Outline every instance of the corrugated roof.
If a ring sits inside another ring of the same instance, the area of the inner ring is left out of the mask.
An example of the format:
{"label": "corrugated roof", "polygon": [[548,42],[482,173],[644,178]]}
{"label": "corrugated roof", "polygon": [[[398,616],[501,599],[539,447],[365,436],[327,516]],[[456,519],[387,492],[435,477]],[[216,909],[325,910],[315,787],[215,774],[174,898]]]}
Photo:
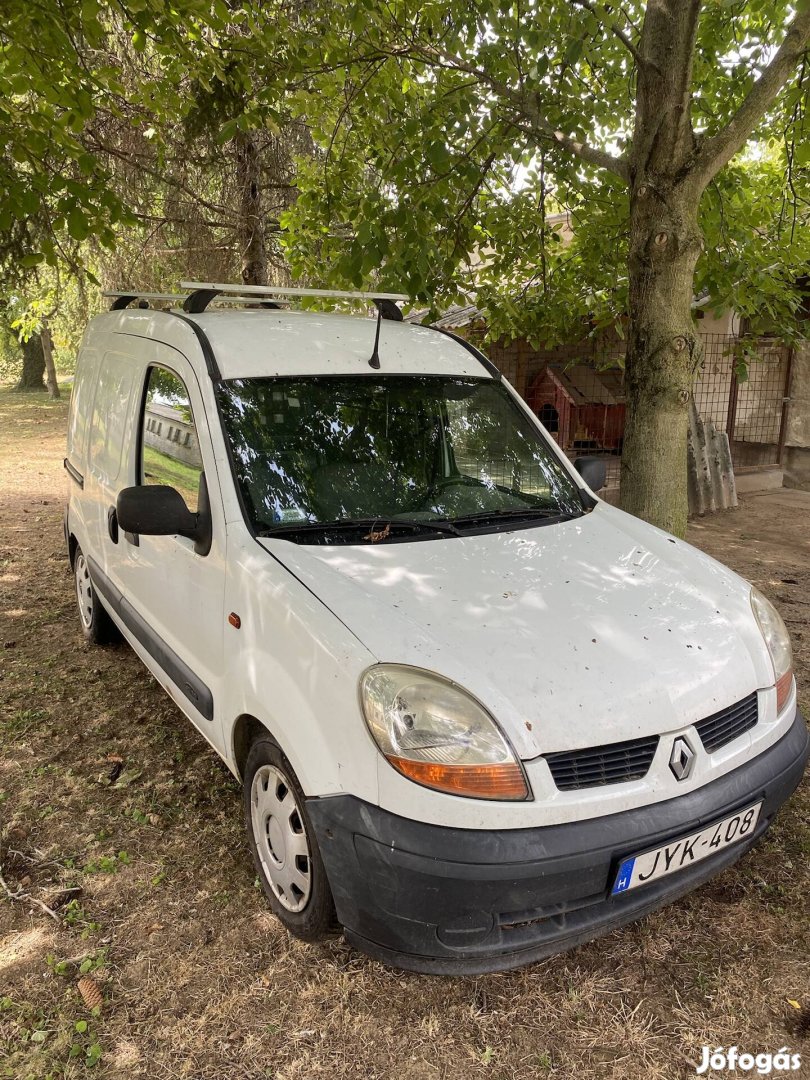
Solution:
{"label": "corrugated roof", "polygon": [[[437,320],[429,324],[438,329],[452,329],[463,328],[475,322],[484,321],[486,317],[483,310],[474,305],[461,306],[455,305],[450,307],[446,313]],[[404,321],[421,324],[424,319],[428,314],[428,309],[421,309],[407,315]]]}
{"label": "corrugated roof", "polygon": [[549,368],[576,405],[590,404],[617,405],[624,400],[623,394],[617,395],[603,380],[601,373],[586,365],[574,365],[568,366],[550,363]]}
{"label": "corrugated roof", "polygon": [[[467,306],[455,305],[451,306],[444,315],[429,325],[443,329],[461,329],[475,323],[482,322],[486,323],[487,317],[485,310],[472,304]],[[696,309],[709,306],[710,296],[706,290],[692,299],[692,307]],[[404,321],[421,324],[428,314],[429,309],[421,309],[406,316]],[[562,218],[566,215],[558,215]]]}

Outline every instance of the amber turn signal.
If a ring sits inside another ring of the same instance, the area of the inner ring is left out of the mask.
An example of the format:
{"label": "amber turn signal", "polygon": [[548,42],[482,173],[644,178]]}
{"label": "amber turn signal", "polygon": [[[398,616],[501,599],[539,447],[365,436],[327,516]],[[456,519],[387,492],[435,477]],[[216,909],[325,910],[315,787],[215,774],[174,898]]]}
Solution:
{"label": "amber turn signal", "polygon": [[476,765],[463,764],[449,765],[416,761],[396,756],[388,756],[387,760],[406,777],[425,786],[455,795],[494,800],[524,800],[529,796],[522,769],[515,763]]}
{"label": "amber turn signal", "polygon": [[793,680],[793,674],[792,669],[787,669],[789,670],[776,681],[777,707],[777,714],[781,712],[790,694]]}

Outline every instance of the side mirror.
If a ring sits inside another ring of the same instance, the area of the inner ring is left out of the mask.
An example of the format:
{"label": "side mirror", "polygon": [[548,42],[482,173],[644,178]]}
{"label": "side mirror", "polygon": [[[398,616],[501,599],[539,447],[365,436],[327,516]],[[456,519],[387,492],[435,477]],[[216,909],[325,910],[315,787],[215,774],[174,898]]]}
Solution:
{"label": "side mirror", "polygon": [[172,487],[143,485],[124,488],[118,493],[116,511],[119,527],[125,532],[147,535],[181,535],[196,541],[200,539],[201,534],[200,521],[201,515],[191,513],[180,493]]}
{"label": "side mirror", "polygon": [[599,491],[605,486],[607,471],[606,463],[604,458],[591,456],[580,456],[574,462],[574,467],[593,491]]}

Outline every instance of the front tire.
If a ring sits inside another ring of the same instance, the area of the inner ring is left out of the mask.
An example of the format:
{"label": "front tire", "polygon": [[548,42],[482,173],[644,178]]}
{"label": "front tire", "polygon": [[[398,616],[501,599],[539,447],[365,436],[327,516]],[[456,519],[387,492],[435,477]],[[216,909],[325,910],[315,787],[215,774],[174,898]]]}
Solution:
{"label": "front tire", "polygon": [[81,548],[77,546],[73,562],[74,583],[81,627],[84,638],[89,644],[100,645],[114,644],[120,640],[120,633],[102,604],[92,583],[87,562]]}
{"label": "front tire", "polygon": [[255,866],[270,907],[289,932],[304,941],[313,942],[323,940],[337,925],[333,899],[313,829],[307,813],[304,795],[290,764],[276,743],[268,735],[258,737],[252,744],[245,767],[243,794],[245,821]]}

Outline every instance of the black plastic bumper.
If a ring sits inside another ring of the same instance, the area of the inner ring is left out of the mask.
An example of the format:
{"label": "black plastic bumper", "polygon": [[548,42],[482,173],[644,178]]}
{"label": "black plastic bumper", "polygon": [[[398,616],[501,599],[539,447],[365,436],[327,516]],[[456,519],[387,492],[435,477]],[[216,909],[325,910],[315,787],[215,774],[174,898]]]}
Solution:
{"label": "black plastic bumper", "polygon": [[[798,710],[793,726],[779,742],[745,765],[699,789],[665,802],[583,822],[519,830],[469,830],[436,826],[398,817],[347,794],[307,801],[339,914],[348,941],[371,956],[396,967],[436,974],[476,974],[517,967],[573,947],[642,916],[688,892],[737,860],[765,831],[779,808],[800,782],[810,749],[807,729]],[[650,884],[612,897],[610,892],[620,859],[695,831],[761,799],[763,806],[756,830],[748,840]]]}

